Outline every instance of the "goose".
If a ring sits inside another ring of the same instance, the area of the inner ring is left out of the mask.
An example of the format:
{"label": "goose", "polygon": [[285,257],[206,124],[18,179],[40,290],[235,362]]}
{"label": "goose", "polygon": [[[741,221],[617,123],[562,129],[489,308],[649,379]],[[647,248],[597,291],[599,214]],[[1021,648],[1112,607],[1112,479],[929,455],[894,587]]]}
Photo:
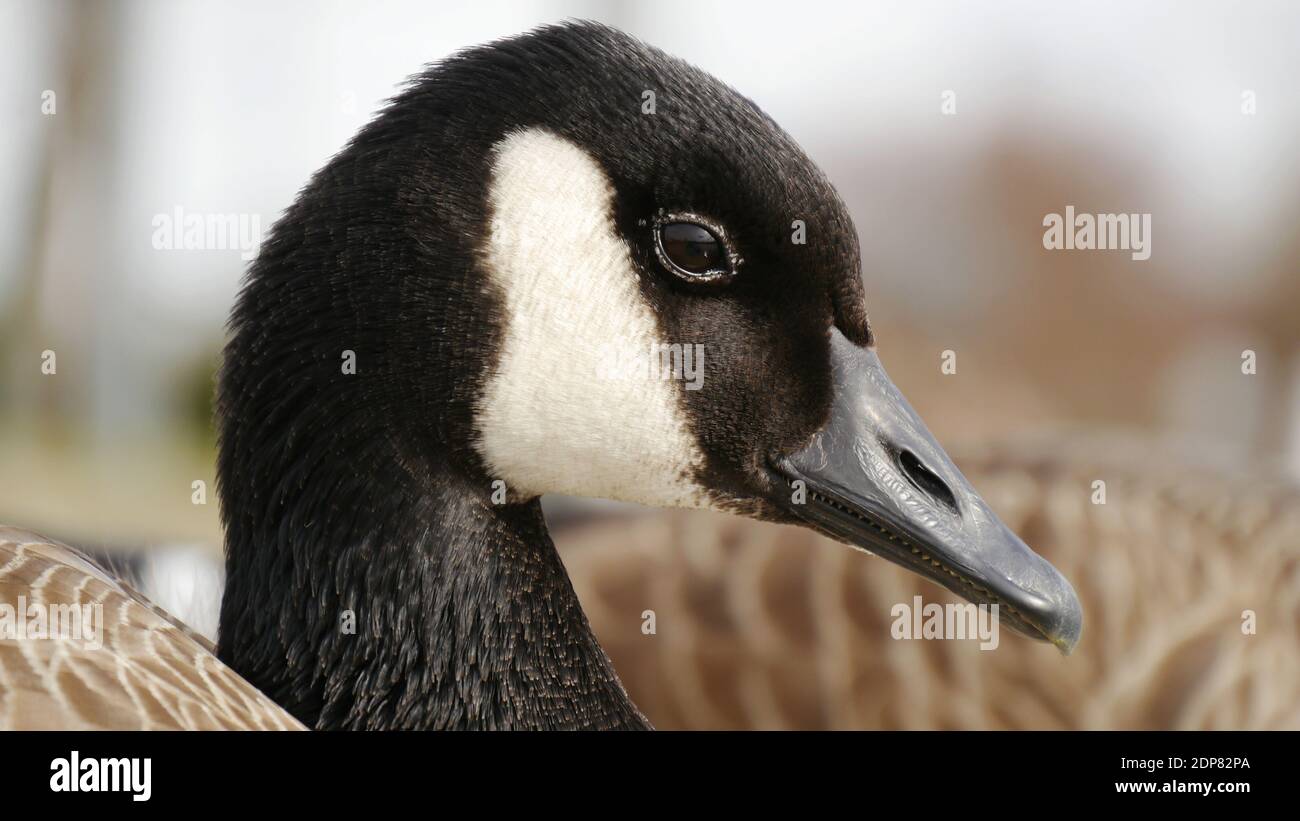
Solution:
{"label": "goose", "polygon": [[603,24],[556,24],[460,53],[424,71],[312,178],[263,241],[232,311],[217,391],[218,486],[225,537],[226,579],[215,649],[119,579],[98,572],[68,547],[20,530],[0,531],[0,593],[5,601],[98,601],[106,611],[103,646],[0,639],[0,714],[7,726],[302,727],[322,729],[648,729],[595,637],[547,529],[538,499],[545,493],[604,498],[654,507],[701,508],[805,527],[896,563],[976,604],[996,605],[1003,625],[1069,652],[1079,640],[1083,614],[1070,582],[1004,525],[965,479],[885,373],[868,320],[856,230],[834,187],[791,138],[752,102],[702,71]]}

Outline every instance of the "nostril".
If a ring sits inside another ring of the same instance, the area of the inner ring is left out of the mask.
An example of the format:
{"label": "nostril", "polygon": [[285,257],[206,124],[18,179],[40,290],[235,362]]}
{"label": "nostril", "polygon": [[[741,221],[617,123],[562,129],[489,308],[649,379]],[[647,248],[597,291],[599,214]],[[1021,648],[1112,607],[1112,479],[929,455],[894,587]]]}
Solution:
{"label": "nostril", "polygon": [[953,493],[946,483],[938,476],[926,467],[915,454],[907,450],[901,450],[898,455],[898,462],[902,471],[912,484],[927,495],[946,506],[955,513],[959,513],[957,502]]}

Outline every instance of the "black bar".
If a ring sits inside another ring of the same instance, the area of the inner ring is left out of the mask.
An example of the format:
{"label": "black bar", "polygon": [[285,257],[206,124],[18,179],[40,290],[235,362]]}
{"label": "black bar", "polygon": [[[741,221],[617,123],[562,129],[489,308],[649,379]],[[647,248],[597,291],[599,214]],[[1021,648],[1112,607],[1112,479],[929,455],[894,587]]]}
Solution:
{"label": "black bar", "polygon": [[[982,814],[1053,813],[1101,802],[1132,806],[1195,801],[1219,811],[1258,799],[1286,803],[1294,790],[1294,733],[1215,733],[946,733],[871,733],[668,733],[646,734],[536,733],[324,733],[17,733],[1,736],[4,800],[9,807],[25,799],[50,810],[111,807],[129,814],[158,807],[186,811],[278,806],[335,809],[347,802],[371,802],[386,814],[406,805],[422,807],[417,814],[437,816],[465,801],[499,809],[515,801],[571,802],[575,810],[604,793],[621,808],[662,801],[682,808],[698,799],[713,802],[802,794],[817,806],[848,799],[866,816],[892,798],[908,802],[922,813],[946,804]],[[75,749],[84,776],[88,760],[131,758],[150,759],[148,801],[134,801],[131,792],[52,792],[51,779]],[[1187,791],[1187,783],[1212,784],[1210,795]],[[1143,796],[1120,791],[1155,789]]]}

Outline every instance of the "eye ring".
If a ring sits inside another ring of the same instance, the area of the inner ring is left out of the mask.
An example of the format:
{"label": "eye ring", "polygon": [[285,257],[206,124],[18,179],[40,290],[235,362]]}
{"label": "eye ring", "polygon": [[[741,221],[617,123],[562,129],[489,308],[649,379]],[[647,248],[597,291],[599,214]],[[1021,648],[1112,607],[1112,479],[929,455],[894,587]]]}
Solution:
{"label": "eye ring", "polygon": [[664,269],[689,283],[715,285],[728,283],[736,277],[743,261],[735,252],[726,231],[713,220],[691,212],[660,212],[653,224],[653,244],[656,256]]}

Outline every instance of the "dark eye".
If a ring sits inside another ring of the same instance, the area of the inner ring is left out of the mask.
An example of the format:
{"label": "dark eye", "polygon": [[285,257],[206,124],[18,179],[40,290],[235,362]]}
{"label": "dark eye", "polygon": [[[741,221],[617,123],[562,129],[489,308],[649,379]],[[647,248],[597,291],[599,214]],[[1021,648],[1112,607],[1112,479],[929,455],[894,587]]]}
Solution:
{"label": "dark eye", "polygon": [[711,278],[729,273],[729,262],[726,250],[721,240],[709,229],[691,222],[666,222],[659,227],[658,238],[661,251],[666,260],[682,274],[692,277]]}

